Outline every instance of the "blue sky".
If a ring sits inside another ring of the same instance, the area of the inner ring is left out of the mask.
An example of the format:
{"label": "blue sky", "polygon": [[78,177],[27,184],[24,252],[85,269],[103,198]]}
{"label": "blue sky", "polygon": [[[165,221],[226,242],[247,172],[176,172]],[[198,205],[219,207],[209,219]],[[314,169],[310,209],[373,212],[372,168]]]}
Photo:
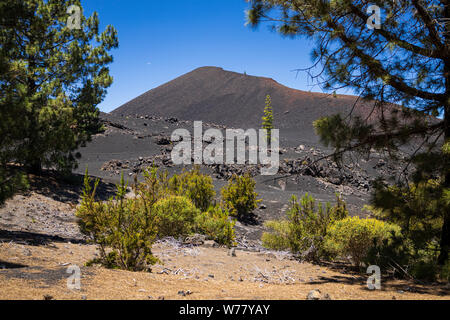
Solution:
{"label": "blue sky", "polygon": [[99,106],[101,111],[108,112],[137,96],[149,90],[201,66],[217,66],[228,70],[260,76],[270,77],[287,86],[303,90],[320,91],[319,87],[310,87],[306,74],[300,73],[297,78],[293,69],[311,66],[310,53],[312,44],[308,40],[284,38],[269,30],[269,24],[261,25],[256,31],[245,25],[245,11],[249,5],[243,0],[174,0],[170,1],[152,0],[133,1],[117,0],[84,0],[82,3],[85,15],[89,15],[94,11],[98,11],[102,31],[107,24],[112,24],[118,31],[120,47],[113,51],[114,61],[110,68],[114,81],[105,99]]}

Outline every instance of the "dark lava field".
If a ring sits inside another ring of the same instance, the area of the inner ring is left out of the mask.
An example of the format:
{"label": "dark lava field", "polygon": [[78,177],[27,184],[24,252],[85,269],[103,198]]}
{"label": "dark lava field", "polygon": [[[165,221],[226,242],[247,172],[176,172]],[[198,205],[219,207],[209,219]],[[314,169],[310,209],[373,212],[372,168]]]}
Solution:
{"label": "dark lava field", "polygon": [[171,141],[172,132],[177,129],[187,129],[193,135],[194,121],[203,121],[203,132],[210,128],[220,129],[225,134],[225,129],[260,129],[266,95],[271,94],[274,113],[274,126],[280,130],[279,144],[280,149],[278,174],[271,176],[261,176],[259,167],[254,165],[201,165],[201,171],[212,176],[218,194],[233,173],[239,174],[250,173],[256,180],[256,190],[262,200],[260,208],[255,211],[257,223],[244,225],[238,222],[237,229],[240,236],[250,239],[259,239],[264,220],[284,217],[292,195],[302,196],[307,192],[321,202],[334,202],[336,193],[340,193],[347,202],[352,215],[364,215],[363,206],[369,204],[372,184],[377,177],[391,179],[400,175],[405,164],[392,162],[382,155],[375,152],[368,158],[350,153],[340,168],[329,156],[333,150],[322,145],[313,130],[312,121],[321,117],[339,112],[344,115],[352,112],[363,114],[370,110],[369,103],[355,104],[356,97],[339,95],[334,97],[325,94],[305,92],[285,87],[270,79],[244,75],[213,67],[205,67],[193,71],[146,93],[107,114],[102,112],[101,117],[106,129],[104,133],[96,135],[91,143],[79,150],[82,155],[77,173],[83,174],[87,165],[90,174],[101,178],[106,182],[117,182],[122,171],[131,184],[135,175],[142,179],[142,170],[153,165],[170,173],[183,171],[184,166],[175,166],[171,160],[171,150],[177,142]]}

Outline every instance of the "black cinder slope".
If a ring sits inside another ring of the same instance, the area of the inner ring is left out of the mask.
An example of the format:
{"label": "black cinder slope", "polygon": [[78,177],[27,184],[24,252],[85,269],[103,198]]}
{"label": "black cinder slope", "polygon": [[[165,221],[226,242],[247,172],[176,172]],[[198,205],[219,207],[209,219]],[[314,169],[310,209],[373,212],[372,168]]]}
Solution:
{"label": "black cinder slope", "polygon": [[[112,115],[154,115],[166,117],[175,117],[185,120],[198,120],[216,123],[238,128],[260,128],[266,95],[271,95],[274,112],[274,126],[285,132],[291,132],[305,141],[317,142],[312,125],[313,121],[323,116],[338,113],[349,114],[357,98],[353,96],[343,95],[332,96],[327,94],[306,92],[286,87],[269,78],[251,76],[225,70],[215,67],[201,67],[147,92],[112,111]],[[371,104],[359,104],[355,112],[363,114],[370,114]]]}

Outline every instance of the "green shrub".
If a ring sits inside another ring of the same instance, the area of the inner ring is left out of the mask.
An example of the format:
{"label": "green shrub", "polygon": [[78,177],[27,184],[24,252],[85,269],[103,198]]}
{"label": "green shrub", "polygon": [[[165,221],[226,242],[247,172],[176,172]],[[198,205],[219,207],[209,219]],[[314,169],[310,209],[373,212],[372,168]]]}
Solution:
{"label": "green shrub", "polygon": [[152,254],[151,248],[157,234],[157,219],[151,209],[146,207],[141,199],[125,199],[127,187],[122,176],[115,197],[106,202],[98,202],[94,199],[99,180],[95,180],[94,187],[91,186],[91,180],[86,169],[81,205],[77,209],[76,215],[79,219],[80,231],[89,237],[90,242],[97,244],[99,248],[100,257],[92,262],[99,263],[109,268],[118,268],[133,271],[150,271],[150,266],[158,261]]}
{"label": "green shrub", "polygon": [[214,186],[211,177],[207,175],[201,174],[198,167],[194,167],[191,171],[184,171],[180,174],[175,174],[171,177],[168,176],[168,172],[166,170],[162,171],[155,168],[149,168],[144,171],[144,181],[140,183],[135,182],[136,186],[140,189],[145,197],[150,196],[151,199],[161,199],[170,195],[179,196],[184,196],[190,199],[196,207],[202,211],[206,211],[212,204],[215,194]]}
{"label": "green shrub", "polygon": [[264,233],[262,238],[264,247],[279,250],[284,249],[288,249],[297,254],[301,254],[306,260],[317,260],[322,257],[326,257],[326,252],[323,248],[323,244],[328,228],[332,223],[348,216],[345,202],[338,196],[336,205],[332,207],[328,202],[324,207],[321,203],[317,204],[315,199],[307,194],[305,194],[299,203],[297,197],[293,196],[291,200],[291,205],[287,215],[287,220],[275,221],[269,221],[264,224],[271,231],[268,233]]}
{"label": "green shrub", "polygon": [[443,266],[439,266],[437,262],[440,247],[438,242],[431,243],[425,248],[417,250],[415,243],[411,239],[404,236],[403,231],[401,236],[395,235],[382,243],[374,246],[370,249],[366,259],[366,263],[378,265],[382,269],[399,278],[413,278],[417,280],[428,281],[432,282],[437,280],[448,281],[449,276],[450,264],[448,263]]}
{"label": "green shrub", "polygon": [[361,219],[358,217],[351,217],[334,222],[328,229],[324,245],[325,250],[335,256],[345,257],[350,256],[353,262],[356,266],[360,266],[362,262],[366,259],[371,248],[385,244],[389,245],[393,237],[400,237],[401,233],[401,229],[399,226],[374,219]]}
{"label": "green shrub", "polygon": [[229,246],[235,245],[235,231],[234,229],[235,221],[230,219],[229,212],[226,210],[218,206],[214,206],[209,208],[206,212],[201,213],[197,216],[195,220],[196,232],[208,236],[208,238],[216,241],[217,243]]}
{"label": "green shrub", "polygon": [[436,180],[431,180],[417,184],[411,184],[403,188],[396,186],[391,186],[384,188],[378,187],[377,192],[374,196],[374,202],[377,206],[374,215],[378,218],[382,220],[397,224],[402,228],[402,232],[405,236],[413,241],[414,247],[418,250],[426,248],[432,243],[439,240],[442,232],[443,218],[449,207],[443,203],[443,197],[440,188],[440,183]]}
{"label": "green shrub", "polygon": [[5,166],[0,163],[0,207],[4,203],[6,199],[13,196],[17,192],[25,190],[30,187],[29,186],[28,180],[26,175],[18,170],[11,170]]}
{"label": "green shrub", "polygon": [[210,176],[201,174],[198,167],[194,167],[191,171],[186,171],[179,175],[174,175],[169,181],[169,187],[171,191],[178,195],[186,196],[193,202],[196,207],[202,211],[206,211],[212,204],[215,194],[214,186],[212,182],[212,178]]}
{"label": "green shrub", "polygon": [[138,182],[135,175],[134,192],[144,199],[147,205],[153,205],[156,201],[174,193],[170,191],[169,184],[168,171],[162,171],[155,167],[150,167],[143,171],[144,182]]}
{"label": "green shrub", "polygon": [[180,175],[174,174],[170,179],[166,170],[161,172],[155,168],[148,170],[144,173],[144,182],[139,184],[136,181],[136,189],[138,194],[143,198],[144,202],[154,205],[157,214],[159,218],[159,231],[158,235],[162,237],[166,236],[183,237],[193,232],[202,233],[221,244],[230,245],[234,244],[234,221],[230,221],[228,211],[212,205],[211,204],[215,195],[214,187],[210,176],[200,174],[198,167],[194,167],[192,171],[184,172]]}
{"label": "green shrub", "polygon": [[411,269],[410,274],[416,279],[432,282],[436,281],[439,273],[439,268],[436,262],[434,261],[419,261],[419,262],[413,265]]}
{"label": "green shrub", "polygon": [[172,237],[186,236],[193,232],[195,217],[201,213],[187,197],[170,195],[166,198],[163,198],[159,200],[154,204],[153,209],[158,220],[158,237],[174,236]]}
{"label": "green shrub", "polygon": [[[204,195],[212,193],[203,192],[206,180],[196,172],[187,174],[181,177],[183,188],[174,189],[174,180],[168,178],[167,171],[159,172],[155,167],[144,171],[144,182],[140,183],[136,181],[134,187],[135,197],[131,199],[126,199],[127,186],[122,176],[115,197],[106,202],[98,202],[94,199],[99,180],[97,180],[92,188],[87,170],[85,178],[81,204],[77,209],[76,213],[82,233],[88,236],[91,242],[99,245],[100,257],[90,263],[100,263],[109,268],[117,268],[135,271],[150,270],[150,266],[158,261],[152,254],[151,248],[157,236],[162,237],[170,236],[177,237],[184,237],[194,232],[202,233],[222,244],[230,246],[234,244],[235,235],[234,226],[235,222],[230,220],[228,211],[217,206],[208,208],[205,213],[201,212],[187,196],[176,195],[187,191],[191,195],[203,194],[198,198],[203,205],[209,201]],[[177,180],[181,176],[175,176]]]}
{"label": "green shrub", "polygon": [[410,276],[415,279],[430,282],[434,282],[438,280],[445,282],[449,282],[450,278],[450,259],[443,265],[439,265],[436,259],[438,254],[438,252],[435,247],[433,255],[430,251],[424,253],[420,253],[413,257],[409,259],[410,266],[406,266]]}
{"label": "green shrub", "polygon": [[270,229],[272,232],[264,232],[262,236],[262,242],[264,247],[275,250],[285,250],[291,248],[290,242],[291,236],[291,226],[289,221],[285,220],[278,221],[268,221],[264,224],[266,228]]}
{"label": "green shrub", "polygon": [[248,217],[258,205],[261,200],[257,200],[258,194],[254,191],[255,187],[255,182],[253,178],[248,174],[241,176],[234,174],[227,185],[222,188],[221,192],[222,196],[225,206],[230,212],[234,216],[236,216],[240,219]]}
{"label": "green shrub", "polygon": [[381,243],[371,246],[365,259],[366,264],[376,265],[387,272],[398,278],[409,277],[410,275],[408,271],[412,263],[413,247],[410,240],[404,238],[403,234],[399,235],[393,235],[389,240],[385,240]]}
{"label": "green shrub", "polygon": [[399,276],[411,276],[419,280],[434,281],[442,277],[441,270],[445,269],[438,265],[439,252],[443,250],[439,244],[442,233],[444,218],[449,210],[449,203],[446,199],[446,194],[441,179],[434,179],[412,183],[407,186],[387,186],[377,183],[373,200],[374,207],[370,210],[376,218],[399,225],[402,229],[403,240],[380,249],[381,254],[378,254],[380,266],[390,265],[395,270],[401,270]]}

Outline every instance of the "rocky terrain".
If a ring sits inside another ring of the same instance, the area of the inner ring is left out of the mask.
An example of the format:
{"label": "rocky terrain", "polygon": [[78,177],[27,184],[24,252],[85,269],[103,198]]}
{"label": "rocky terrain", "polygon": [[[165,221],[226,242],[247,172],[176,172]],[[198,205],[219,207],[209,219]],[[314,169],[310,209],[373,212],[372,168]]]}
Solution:
{"label": "rocky terrain", "polygon": [[[331,150],[322,146],[313,132],[311,122],[319,117],[339,112],[350,112],[356,97],[344,96],[333,97],[286,88],[269,79],[248,76],[209,67],[201,68],[140,96],[109,114],[100,114],[105,130],[80,150],[79,166],[69,182],[50,172],[41,177],[31,177],[31,189],[7,201],[0,212],[0,299],[276,299],[449,299],[448,287],[396,280],[383,273],[383,290],[371,291],[367,289],[365,276],[352,271],[346,263],[315,265],[295,260],[286,252],[272,252],[263,248],[260,241],[264,221],[286,217],[290,196],[308,193],[321,202],[334,202],[336,192],[342,195],[352,215],[364,215],[363,206],[369,203],[373,182],[378,177],[389,180],[403,173],[406,163],[389,161],[383,154],[373,153],[369,159],[350,153],[341,167],[332,161]],[[122,172],[131,184],[135,177],[142,179],[142,171],[153,165],[172,174],[192,167],[173,165],[171,155],[174,144],[170,137],[174,130],[182,128],[193,133],[193,121],[203,121],[203,131],[212,128],[221,130],[259,128],[266,94],[271,94],[274,108],[275,127],[280,129],[280,168],[275,176],[261,176],[259,165],[218,164],[201,166],[199,170],[211,176],[218,195],[232,174],[250,173],[256,181],[256,191],[262,201],[252,222],[236,223],[237,245],[232,251],[196,236],[183,242],[178,239],[160,239],[153,250],[161,262],[149,273],[137,273],[84,266],[88,261],[96,257],[96,247],[87,244],[76,223],[75,211],[80,199],[81,183],[86,167],[90,175],[102,179],[97,194],[101,200],[107,200],[113,193]],[[72,265],[81,267],[81,290],[68,290],[67,285],[67,268]],[[355,112],[365,113],[370,106],[363,104]]]}
{"label": "rocky terrain", "polygon": [[[260,176],[260,166],[228,164],[202,165],[201,170],[213,177],[217,192],[233,174],[250,173],[256,180],[256,190],[263,201],[256,213],[260,223],[253,226],[238,226],[241,235],[256,240],[262,235],[261,223],[266,220],[284,217],[290,197],[294,194],[298,196],[308,193],[321,202],[335,201],[335,193],[340,193],[347,202],[352,215],[363,215],[362,208],[369,203],[373,181],[380,177],[386,180],[392,180],[412,169],[401,160],[402,156],[414,151],[414,146],[403,148],[398,162],[391,162],[385,155],[373,152],[369,159],[349,153],[340,167],[330,157],[332,150],[321,145],[311,123],[320,117],[340,113],[344,116],[352,114],[376,121],[377,111],[373,109],[373,103],[362,101],[353,96],[313,93],[288,88],[271,79],[232,72],[215,67],[202,67],[147,92],[109,113],[101,115],[107,131],[96,136],[90,144],[79,150],[82,155],[77,173],[83,174],[87,165],[91,174],[112,182],[117,182],[122,172],[131,180],[134,175],[140,175],[148,166],[156,166],[171,173],[183,170],[185,166],[174,166],[171,159],[171,152],[174,145],[170,138],[174,130],[182,128],[193,134],[194,121],[203,121],[203,132],[211,128],[218,129],[223,132],[227,129],[260,129],[266,95],[271,94],[274,116],[274,126],[280,131],[280,168],[275,176]],[[391,105],[392,111],[399,106]]]}
{"label": "rocky terrain", "polygon": [[[161,262],[153,266],[152,272],[133,272],[106,269],[98,266],[86,266],[86,263],[99,255],[95,247],[86,243],[74,222],[74,207],[62,201],[61,197],[75,189],[70,185],[61,184],[44,194],[35,192],[19,195],[8,201],[6,206],[0,209],[0,299],[70,300],[125,299],[156,300],[245,299],[331,300],[344,299],[371,299],[406,300],[449,299],[450,288],[441,284],[425,284],[407,280],[396,280],[383,271],[382,289],[373,291],[367,289],[367,276],[353,271],[346,263],[316,265],[296,260],[287,252],[275,252],[262,249],[257,242],[240,239],[237,247],[231,250],[199,236],[181,241],[171,238],[160,239],[153,247],[153,252]],[[80,288],[70,288],[67,284],[74,267],[80,268]]]}
{"label": "rocky terrain", "polygon": [[[388,180],[402,173],[404,163],[390,161],[382,155],[375,153],[368,159],[351,154],[341,167],[328,156],[333,152],[317,143],[308,143],[296,134],[280,130],[280,165],[278,174],[271,176],[261,176],[259,165],[217,164],[201,166],[201,171],[212,176],[217,195],[233,174],[250,173],[256,181],[256,190],[263,201],[255,213],[258,218],[259,223],[255,225],[238,225],[239,236],[258,241],[262,232],[262,223],[266,220],[284,217],[290,197],[294,195],[301,196],[307,192],[322,202],[334,202],[336,193],[341,194],[348,204],[352,215],[363,215],[362,207],[369,203],[372,183],[378,176]],[[79,150],[82,155],[77,173],[82,175],[87,166],[90,174],[101,178],[107,182],[117,183],[122,172],[131,183],[136,175],[142,180],[142,171],[149,167],[156,166],[162,170],[167,170],[170,174],[191,168],[191,166],[177,166],[172,163],[171,152],[174,144],[171,140],[171,135],[174,130],[181,128],[193,132],[193,121],[153,115],[137,115],[119,116],[112,114],[101,114],[106,131],[96,136],[92,142]],[[221,124],[203,122],[203,131],[212,128],[223,130],[234,128]]]}

